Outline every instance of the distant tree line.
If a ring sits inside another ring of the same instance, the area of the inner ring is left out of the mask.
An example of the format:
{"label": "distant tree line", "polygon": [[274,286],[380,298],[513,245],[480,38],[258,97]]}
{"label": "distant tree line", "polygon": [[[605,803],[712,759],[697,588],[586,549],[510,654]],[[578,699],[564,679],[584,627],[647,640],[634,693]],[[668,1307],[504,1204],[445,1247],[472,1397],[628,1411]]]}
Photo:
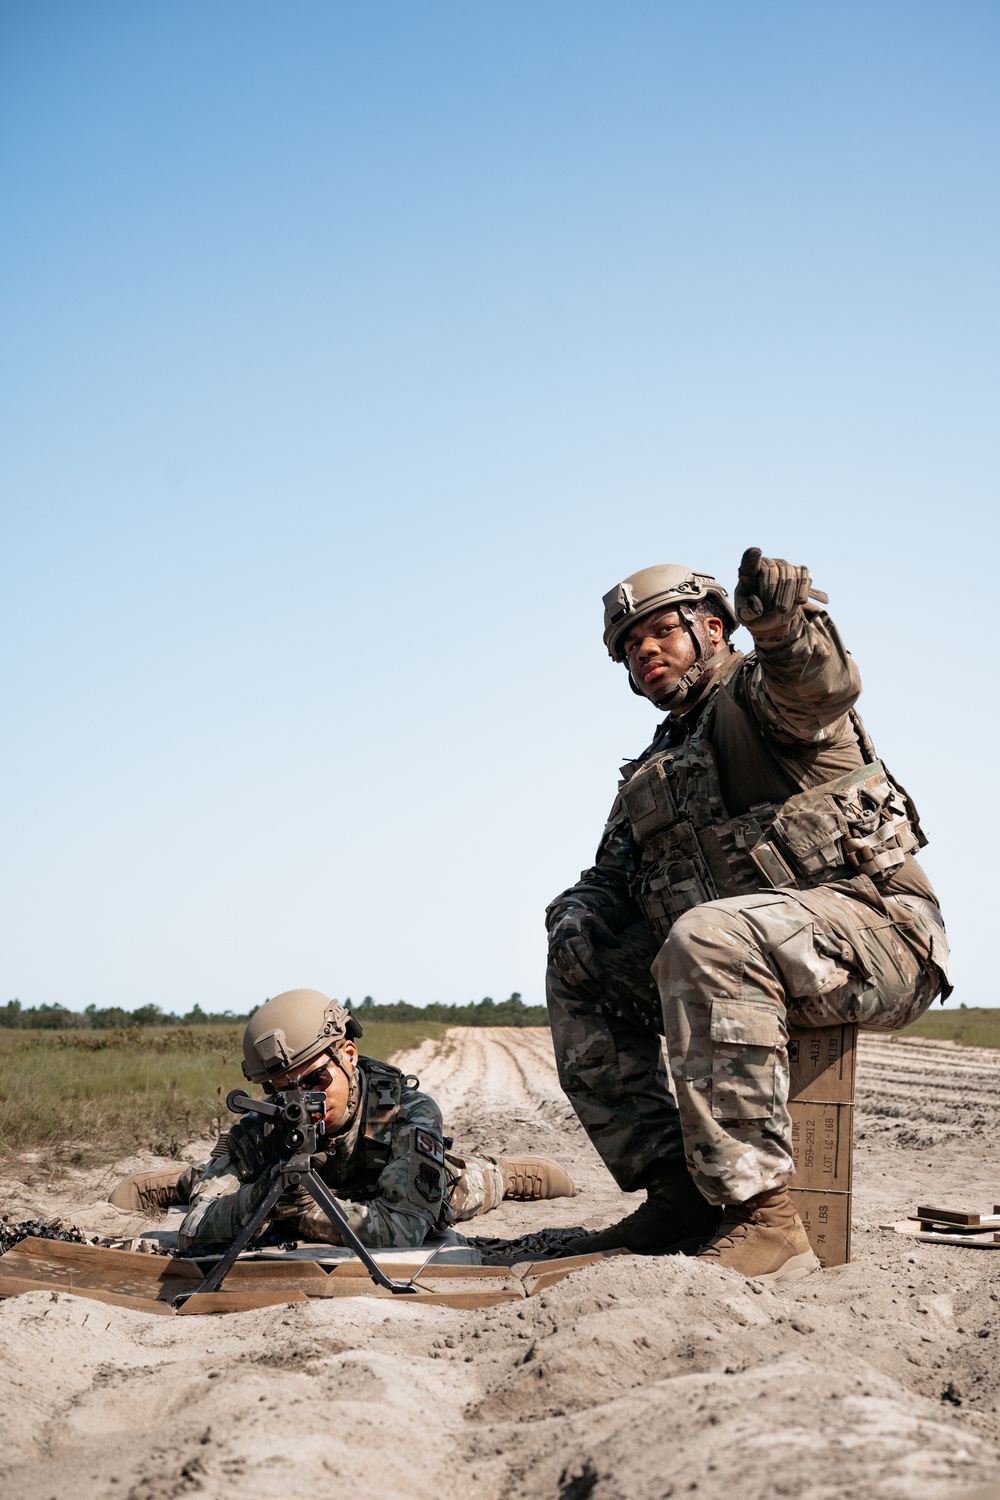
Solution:
{"label": "distant tree line", "polygon": [[361,1003],[355,1004],[349,999],[345,1002],[360,1021],[433,1021],[455,1026],[548,1026],[548,1017],[545,1005],[525,1005],[517,991],[507,999],[497,1003],[490,997],[484,997],[481,1001],[458,1004],[432,1003],[420,1006],[401,1001],[388,1004],[377,1004],[367,995]]}
{"label": "distant tree line", "polygon": [[156,1005],[148,1004],[131,1011],[118,1007],[99,1008],[92,1003],[81,1014],[58,1005],[43,1005],[25,1008],[17,998],[0,1007],[0,1027],[20,1029],[69,1030],[117,1030],[137,1026],[163,1026],[217,1024],[245,1022],[253,1012],[241,1015],[232,1012],[206,1013],[197,1004],[184,1015],[163,1011]]}
{"label": "distant tree line", "polygon": [[[91,1003],[82,1013],[57,1005],[23,1006],[17,998],[0,1007],[0,1028],[21,1029],[114,1031],[137,1026],[165,1026],[246,1023],[255,1008],[242,1015],[228,1010],[217,1013],[206,1012],[197,1004],[185,1014],[164,1011],[154,1004],[147,1004],[130,1011],[120,1007],[100,1008]],[[519,993],[515,992],[506,1000],[497,1003],[490,997],[463,1005],[438,1003],[418,1006],[402,1001],[379,1005],[368,995],[358,1005],[348,999],[345,1003],[362,1022],[432,1021],[452,1025],[497,1026],[536,1026],[549,1024],[545,1005],[524,1005]]]}

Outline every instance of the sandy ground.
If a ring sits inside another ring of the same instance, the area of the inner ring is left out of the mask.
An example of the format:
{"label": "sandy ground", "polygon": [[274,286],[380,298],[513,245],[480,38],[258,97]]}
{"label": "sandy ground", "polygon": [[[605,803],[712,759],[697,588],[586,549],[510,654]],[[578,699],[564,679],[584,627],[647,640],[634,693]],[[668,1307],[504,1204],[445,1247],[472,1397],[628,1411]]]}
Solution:
{"label": "sandy ground", "polygon": [[[930,1197],[989,1207],[1000,1200],[996,1110],[1000,1095],[1000,1055],[945,1044],[864,1038],[859,1069],[854,1263],[773,1293],[692,1259],[620,1257],[586,1270],[532,1301],[473,1313],[334,1299],[217,1318],[165,1319],[42,1292],[0,1303],[4,1372],[0,1492],[10,1500],[235,1496],[293,1488],[321,1500],[350,1492],[413,1500],[467,1495],[492,1500],[658,1500],[670,1496],[749,1500],[774,1495],[830,1500],[875,1496],[941,1500],[1000,1497],[1000,1252],[920,1245],[879,1228]],[[579,1182],[578,1197],[539,1205],[506,1205],[468,1230],[511,1237],[547,1225],[602,1226],[632,1206],[603,1169],[559,1092],[546,1031],[458,1030],[400,1060],[440,1100],[457,1143],[513,1151],[529,1148],[560,1158]],[[113,1180],[138,1163],[50,1180],[36,1161],[4,1184],[0,1210],[15,1218],[62,1213],[90,1230],[124,1233],[142,1226],[101,1202]]]}

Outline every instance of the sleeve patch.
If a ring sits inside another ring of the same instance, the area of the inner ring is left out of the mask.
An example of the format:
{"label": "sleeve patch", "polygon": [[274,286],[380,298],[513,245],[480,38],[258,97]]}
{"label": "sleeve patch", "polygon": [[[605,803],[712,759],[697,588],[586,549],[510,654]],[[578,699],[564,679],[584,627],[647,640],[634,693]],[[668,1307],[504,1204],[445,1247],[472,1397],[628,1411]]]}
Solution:
{"label": "sleeve patch", "polygon": [[442,1180],[440,1171],[428,1162],[424,1162],[419,1165],[414,1181],[418,1192],[428,1203],[436,1206],[440,1204],[442,1196]]}
{"label": "sleeve patch", "polygon": [[444,1148],[442,1140],[428,1129],[417,1128],[415,1132],[415,1147],[417,1151],[440,1165],[444,1165]]}

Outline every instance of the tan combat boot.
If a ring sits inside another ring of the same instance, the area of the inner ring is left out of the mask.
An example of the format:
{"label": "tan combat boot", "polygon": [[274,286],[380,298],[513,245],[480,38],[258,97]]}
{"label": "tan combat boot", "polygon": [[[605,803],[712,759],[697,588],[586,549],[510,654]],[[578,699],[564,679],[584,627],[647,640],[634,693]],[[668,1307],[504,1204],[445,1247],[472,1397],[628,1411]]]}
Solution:
{"label": "tan combat boot", "polygon": [[567,1173],[555,1162],[543,1157],[499,1158],[497,1165],[504,1179],[504,1198],[522,1201],[530,1201],[575,1195],[575,1185]]}
{"label": "tan combat boot", "polygon": [[595,1234],[584,1234],[566,1244],[561,1252],[564,1256],[616,1249],[626,1249],[638,1254],[692,1253],[712,1235],[720,1221],[722,1211],[702,1198],[683,1165],[672,1169],[661,1169],[647,1178],[648,1200],[626,1218]]}
{"label": "tan combat boot", "polygon": [[699,1253],[698,1258],[732,1269],[747,1277],[766,1283],[781,1284],[797,1280],[820,1268],[820,1262],[812,1250],[805,1230],[787,1188],[783,1187],[760,1194],[741,1203],[727,1206],[717,1232]]}
{"label": "tan combat boot", "polygon": [[161,1171],[151,1171],[136,1173],[119,1183],[107,1201],[120,1210],[153,1214],[165,1212],[167,1208],[186,1202],[186,1198],[178,1189],[179,1181],[189,1169],[185,1167]]}

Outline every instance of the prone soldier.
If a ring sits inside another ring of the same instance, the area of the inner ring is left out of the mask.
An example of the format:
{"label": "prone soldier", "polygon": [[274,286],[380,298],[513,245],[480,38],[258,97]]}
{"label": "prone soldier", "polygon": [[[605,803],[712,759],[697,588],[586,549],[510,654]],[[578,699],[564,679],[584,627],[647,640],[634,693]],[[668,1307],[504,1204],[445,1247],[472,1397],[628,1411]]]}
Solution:
{"label": "prone soldier", "polygon": [[[541,1157],[506,1158],[454,1152],[444,1136],[440,1109],[413,1079],[389,1064],[359,1055],[356,1041],[363,1028],[344,1006],[315,990],[298,989],[271,998],[250,1018],[243,1039],[245,1077],[271,1094],[293,1086],[326,1094],[322,1160],[317,1157],[319,1175],[341,1200],[351,1227],[365,1246],[372,1249],[419,1247],[429,1234],[493,1209],[504,1199],[534,1200],[574,1194],[573,1182],[557,1164]],[[177,1203],[191,1205],[178,1234],[179,1249],[229,1244],[249,1220],[267,1188],[272,1157],[267,1123],[257,1114],[245,1114],[219,1138],[209,1162],[180,1171],[137,1174],[118,1185],[109,1200],[120,1209],[156,1211]],[[339,1244],[337,1228],[304,1189],[289,1189],[271,1214],[286,1238]]]}
{"label": "prone soldier", "polygon": [[[604,597],[604,642],[613,660],[626,665],[632,690],[667,712],[649,747],[626,766],[593,866],[549,906],[547,998],[561,1083],[587,1132],[621,1188],[648,1192],[639,1209],[605,1231],[571,1243],[567,1251],[625,1248],[645,1254],[683,1249],[761,1280],[790,1281],[818,1267],[787,1189],[793,1171],[786,1027],[855,1022],[868,1029],[895,1030],[920,1017],[937,993],[950,994],[947,941],[937,899],[914,853],[926,843],[912,801],[879,759],[854,705],[862,688],[857,668],[812,589],[808,570],[746,550],[734,602],[712,576],[674,564],[647,568],[625,579]],[[744,657],[729,641],[740,622],[753,636],[756,650]],[[661,1060],[664,1035],[675,1096]]]}

